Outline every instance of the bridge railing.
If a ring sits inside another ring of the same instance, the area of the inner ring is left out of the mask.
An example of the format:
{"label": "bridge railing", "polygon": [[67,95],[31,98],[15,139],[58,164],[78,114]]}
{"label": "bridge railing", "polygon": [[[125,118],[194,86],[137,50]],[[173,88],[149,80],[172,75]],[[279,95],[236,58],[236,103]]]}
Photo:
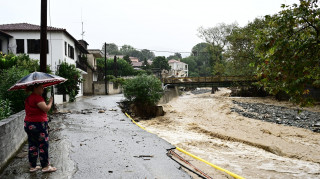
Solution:
{"label": "bridge railing", "polygon": [[255,81],[255,78],[252,76],[213,76],[211,77],[185,77],[167,78],[163,79],[163,82],[166,84],[171,84],[188,83],[207,83],[226,82],[240,82],[251,81]]}

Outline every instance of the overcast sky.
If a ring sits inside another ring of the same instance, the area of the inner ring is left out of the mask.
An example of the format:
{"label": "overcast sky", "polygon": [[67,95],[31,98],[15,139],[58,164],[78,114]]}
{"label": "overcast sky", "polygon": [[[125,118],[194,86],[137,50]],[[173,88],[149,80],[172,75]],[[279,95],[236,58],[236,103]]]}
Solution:
{"label": "overcast sky", "polygon": [[[190,52],[192,47],[198,43],[204,41],[197,37],[197,29],[201,26],[208,27],[212,27],[221,22],[228,23],[237,22],[241,26],[245,25],[256,17],[273,14],[281,10],[281,4],[287,4],[298,3],[298,0],[230,0],[226,1],[220,0],[48,0],[48,5],[50,2],[51,18],[51,26],[64,28],[77,39],[81,39],[81,21],[83,21],[85,34],[84,38],[89,44],[89,49],[100,49],[104,42],[110,43],[114,43],[120,46],[126,44],[131,45],[139,49],[147,49],[163,51]],[[40,4],[41,0],[9,0],[1,2],[0,19],[0,24],[28,22],[27,23],[40,25]],[[168,55],[168,53],[156,53],[156,55]],[[50,25],[50,19],[47,24]]]}

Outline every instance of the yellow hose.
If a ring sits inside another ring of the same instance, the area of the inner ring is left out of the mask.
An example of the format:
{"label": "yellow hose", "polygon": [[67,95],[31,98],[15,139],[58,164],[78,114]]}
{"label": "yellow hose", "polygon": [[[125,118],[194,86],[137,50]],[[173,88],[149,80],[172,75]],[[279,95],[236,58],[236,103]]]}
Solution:
{"label": "yellow hose", "polygon": [[219,170],[224,172],[237,179],[244,179],[244,177],[242,177],[227,170],[222,168],[207,161],[188,152],[178,147],[176,147],[177,150],[190,156],[209,165]]}
{"label": "yellow hose", "polygon": [[125,113],[128,118],[132,120],[131,121],[142,129],[150,133],[153,133],[149,131],[143,127],[131,118],[131,116],[126,113]]}
{"label": "yellow hose", "polygon": [[[226,173],[233,177],[237,179],[245,179],[245,178],[231,172],[218,166],[211,163],[205,160],[190,153],[178,147],[176,147],[177,150],[190,156],[211,166],[216,169]],[[144,128],[131,118],[131,116],[126,113],[125,113],[128,118],[132,120],[132,122],[138,126],[142,129],[150,133],[153,133],[149,131]]]}

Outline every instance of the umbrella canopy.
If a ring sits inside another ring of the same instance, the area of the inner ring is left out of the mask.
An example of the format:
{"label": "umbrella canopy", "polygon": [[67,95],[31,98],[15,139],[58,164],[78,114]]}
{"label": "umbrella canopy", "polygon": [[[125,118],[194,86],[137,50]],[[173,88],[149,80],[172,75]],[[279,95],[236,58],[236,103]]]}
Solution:
{"label": "umbrella canopy", "polygon": [[26,89],[28,85],[29,86],[36,84],[41,84],[45,87],[47,87],[52,86],[66,81],[68,80],[59,76],[54,75],[41,72],[34,72],[26,76],[21,79],[7,91],[10,91],[24,89]]}

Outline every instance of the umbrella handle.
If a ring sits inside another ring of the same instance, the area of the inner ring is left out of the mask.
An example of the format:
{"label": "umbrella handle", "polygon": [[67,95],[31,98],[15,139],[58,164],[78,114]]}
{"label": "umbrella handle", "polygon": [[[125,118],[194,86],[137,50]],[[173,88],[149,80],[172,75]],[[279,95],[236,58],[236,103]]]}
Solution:
{"label": "umbrella handle", "polygon": [[53,105],[54,103],[54,88],[55,87],[51,86],[51,95],[53,98]]}

